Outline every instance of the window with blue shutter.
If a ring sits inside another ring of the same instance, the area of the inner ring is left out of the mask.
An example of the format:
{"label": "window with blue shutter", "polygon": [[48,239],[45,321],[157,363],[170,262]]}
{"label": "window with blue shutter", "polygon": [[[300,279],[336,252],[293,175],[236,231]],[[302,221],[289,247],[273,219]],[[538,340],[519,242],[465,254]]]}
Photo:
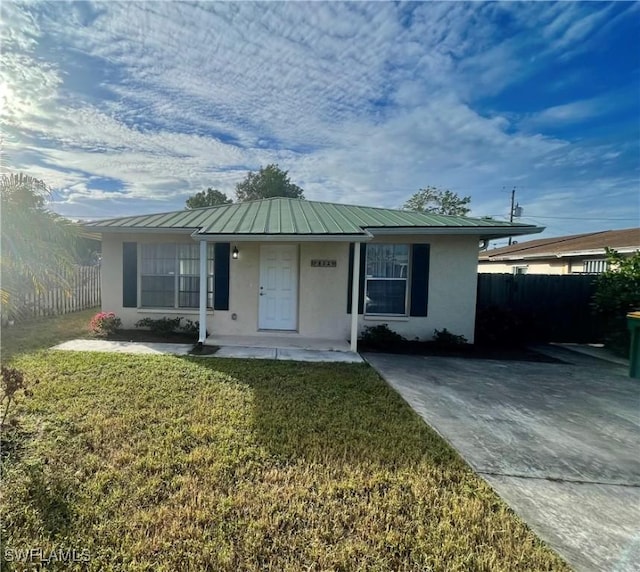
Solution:
{"label": "window with blue shutter", "polygon": [[229,310],[229,290],[230,268],[230,243],[215,243],[215,251],[214,258],[215,262],[214,281],[214,310]]}
{"label": "window with blue shutter", "polygon": [[138,274],[137,265],[137,242],[123,242],[122,258],[123,296],[122,307],[137,307],[137,292],[138,288],[137,279]]}
{"label": "window with blue shutter", "polygon": [[[363,243],[360,243],[360,250],[359,285],[359,293],[358,314],[363,314],[364,310],[365,275],[367,245]],[[352,299],[353,273],[354,257],[354,244],[350,242],[349,247],[348,283],[347,300],[347,313],[351,315]]]}
{"label": "window with blue shutter", "polygon": [[[430,249],[429,244],[397,244],[376,243],[366,245],[361,243],[359,312],[372,316],[427,316]],[[347,313],[351,313],[351,295],[354,254],[354,245],[349,245],[349,267],[347,305]]]}
{"label": "window with blue shutter", "polygon": [[411,268],[410,313],[411,316],[427,316],[428,304],[428,287],[429,275],[430,253],[430,245],[426,244],[412,244]]}

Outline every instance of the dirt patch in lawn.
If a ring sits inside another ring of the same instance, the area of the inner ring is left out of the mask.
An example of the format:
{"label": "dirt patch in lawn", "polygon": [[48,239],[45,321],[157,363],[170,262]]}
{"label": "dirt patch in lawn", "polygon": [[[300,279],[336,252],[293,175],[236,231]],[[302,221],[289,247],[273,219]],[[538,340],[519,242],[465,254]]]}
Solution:
{"label": "dirt patch in lawn", "polygon": [[209,355],[213,355],[217,353],[219,349],[219,346],[215,346],[205,345],[196,344],[193,348],[189,353],[191,355],[196,355],[200,356]]}
{"label": "dirt patch in lawn", "polygon": [[360,352],[388,353],[445,357],[450,357],[474,359],[487,359],[503,361],[521,361],[551,363],[566,363],[560,360],[525,347],[501,347],[467,344],[456,346],[443,346],[431,341],[403,341],[401,342],[388,342],[382,345],[360,342],[358,348]]}

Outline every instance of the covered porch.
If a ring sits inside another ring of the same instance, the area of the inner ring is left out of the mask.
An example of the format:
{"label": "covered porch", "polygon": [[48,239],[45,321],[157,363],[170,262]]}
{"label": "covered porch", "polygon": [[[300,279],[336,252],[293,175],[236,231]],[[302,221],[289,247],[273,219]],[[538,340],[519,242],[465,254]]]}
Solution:
{"label": "covered porch", "polygon": [[[350,241],[336,239],[324,240],[314,236],[281,239],[273,236],[257,241],[235,237],[232,243],[217,242],[220,237],[208,236],[199,239],[199,344],[229,348],[251,348],[357,353],[358,314],[354,313],[346,320],[347,305],[346,292],[350,307],[358,308],[360,293],[360,248],[355,248],[365,238],[352,236]],[[207,294],[207,253],[210,242],[216,242],[217,260],[215,284],[218,294],[224,290],[224,305],[216,302],[213,314]]]}

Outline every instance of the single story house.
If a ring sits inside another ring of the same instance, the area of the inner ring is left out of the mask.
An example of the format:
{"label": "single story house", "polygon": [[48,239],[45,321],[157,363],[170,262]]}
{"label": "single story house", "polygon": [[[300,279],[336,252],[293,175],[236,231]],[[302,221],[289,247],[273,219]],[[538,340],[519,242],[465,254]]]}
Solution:
{"label": "single story house", "polygon": [[115,312],[127,328],[143,317],[179,316],[200,321],[200,342],[222,343],[224,336],[249,336],[263,342],[271,336],[333,341],[327,349],[342,347],[356,351],[358,334],[364,326],[384,323],[407,338],[431,339],[434,329],[445,328],[472,341],[474,333],[478,251],[480,240],[541,232],[543,228],[499,221],[283,198],[270,199],[157,214],[124,217],[86,223],[87,228],[102,235],[102,309]]}
{"label": "single story house", "polygon": [[612,248],[624,255],[630,255],[640,249],[640,227],[621,230],[611,230],[527,241],[512,244],[512,245],[480,252],[478,271],[482,273],[545,274],[563,275],[561,274],[595,274],[604,272],[607,268],[606,252],[605,248]]}

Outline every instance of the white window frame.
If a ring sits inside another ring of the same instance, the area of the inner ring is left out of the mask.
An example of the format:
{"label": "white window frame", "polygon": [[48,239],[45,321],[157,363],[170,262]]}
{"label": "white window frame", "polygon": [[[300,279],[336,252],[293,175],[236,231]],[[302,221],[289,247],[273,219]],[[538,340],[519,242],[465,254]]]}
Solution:
{"label": "white window frame", "polygon": [[528,274],[528,265],[518,265],[513,267],[513,275],[524,275]]}
{"label": "white window frame", "polygon": [[[156,310],[179,310],[187,312],[199,309],[199,304],[192,306],[179,306],[180,294],[180,278],[183,277],[199,278],[199,274],[180,274],[180,264],[179,247],[189,243],[174,243],[168,242],[154,243],[138,243],[138,250],[138,309],[151,311]],[[142,280],[143,276],[173,276],[174,280],[174,304],[171,306],[145,306],[143,303],[143,297]],[[174,270],[172,274],[146,274],[142,272],[143,262],[143,247],[146,245],[161,246],[173,246],[175,250],[174,261]],[[208,243],[208,249],[207,264],[210,270],[207,277],[207,309],[213,309],[214,283],[214,251],[215,243]],[[197,260],[199,270],[199,255],[198,258],[188,260]],[[199,250],[199,245],[195,242],[195,248]]]}
{"label": "white window frame", "polygon": [[[393,318],[401,318],[409,316],[410,292],[412,260],[412,251],[411,244],[405,243],[375,243],[367,245],[366,252],[365,266],[364,285],[363,317],[380,318],[390,317]],[[392,278],[380,277],[368,276],[366,272],[371,248],[378,246],[406,246],[408,251],[406,277]],[[403,313],[380,313],[372,312],[367,310],[367,302],[368,281],[405,281],[405,301]]]}
{"label": "white window frame", "polygon": [[583,260],[583,264],[582,273],[589,274],[600,274],[606,272],[608,268],[608,263],[607,259],[589,259]]}

